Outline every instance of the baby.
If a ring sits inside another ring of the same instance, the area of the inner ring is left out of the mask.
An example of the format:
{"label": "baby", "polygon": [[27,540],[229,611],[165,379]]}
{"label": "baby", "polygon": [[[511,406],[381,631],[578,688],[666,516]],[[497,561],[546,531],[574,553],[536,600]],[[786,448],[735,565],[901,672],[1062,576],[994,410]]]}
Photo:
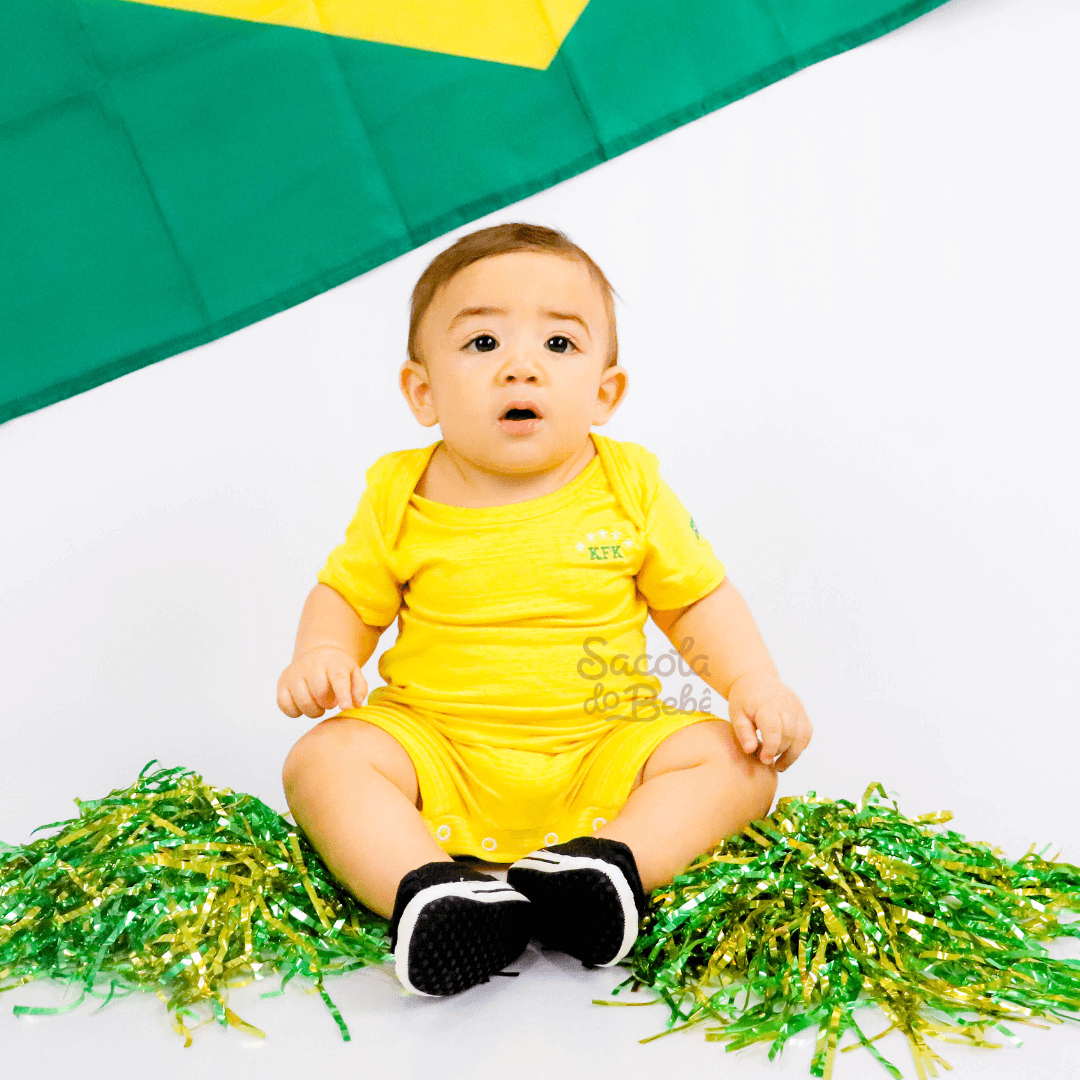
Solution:
{"label": "baby", "polygon": [[[282,777],[293,816],[336,877],[367,907],[388,917],[397,975],[406,989],[447,996],[486,980],[520,955],[532,937],[591,966],[615,965],[634,944],[646,896],[709,848],[770,811],[778,776],[805,750],[813,729],[798,697],[782,683],[746,605],[645,448],[591,433],[613,415],[627,393],[628,373],[619,363],[611,285],[590,257],[558,231],[511,223],[466,235],[432,261],[413,292],[408,357],[399,374],[403,394],[420,424],[441,427],[442,440],[425,448],[386,454],[374,464],[344,542],[331,553],[303,609],[292,662],[278,680],[277,703],[290,718],[343,710],[304,734],[288,756]],[[649,616],[707,683],[728,700],[730,721],[663,703],[658,680],[648,672],[643,627]],[[369,693],[361,670],[387,626],[397,620],[398,638],[378,664],[386,685]],[[504,882],[451,856],[510,865]]]}

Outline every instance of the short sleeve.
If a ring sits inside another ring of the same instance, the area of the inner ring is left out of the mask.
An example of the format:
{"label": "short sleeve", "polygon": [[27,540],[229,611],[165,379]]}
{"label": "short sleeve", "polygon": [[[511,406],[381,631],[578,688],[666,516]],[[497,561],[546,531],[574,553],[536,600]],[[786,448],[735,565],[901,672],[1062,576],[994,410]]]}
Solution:
{"label": "short sleeve", "polygon": [[668,485],[659,478],[656,491],[646,515],[644,544],[645,552],[643,564],[637,575],[637,587],[653,610],[673,610],[687,606],[706,596],[721,584],[725,575],[725,567],[715,555],[707,539],[701,536],[691,516]]}
{"label": "short sleeve", "polygon": [[333,588],[345,598],[364,622],[372,627],[386,627],[395,620],[401,605],[401,584],[394,576],[385,544],[373,507],[369,488],[363,495],[353,519],[347,529],[345,541],[331,552],[324,566],[317,576],[318,581]]}

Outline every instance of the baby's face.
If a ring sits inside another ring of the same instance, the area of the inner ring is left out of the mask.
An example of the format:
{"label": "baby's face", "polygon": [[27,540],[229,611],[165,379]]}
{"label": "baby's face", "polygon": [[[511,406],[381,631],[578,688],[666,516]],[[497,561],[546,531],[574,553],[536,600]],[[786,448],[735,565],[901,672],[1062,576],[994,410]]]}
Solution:
{"label": "baby's face", "polygon": [[556,467],[583,449],[592,426],[606,422],[625,394],[626,372],[619,366],[606,367],[611,349],[611,331],[602,288],[582,261],[540,252],[514,252],[483,259],[465,268],[439,289],[420,323],[417,345],[424,364],[406,363],[402,370],[402,387],[417,419],[426,426],[439,423],[446,446],[480,469],[505,474],[526,474]]}

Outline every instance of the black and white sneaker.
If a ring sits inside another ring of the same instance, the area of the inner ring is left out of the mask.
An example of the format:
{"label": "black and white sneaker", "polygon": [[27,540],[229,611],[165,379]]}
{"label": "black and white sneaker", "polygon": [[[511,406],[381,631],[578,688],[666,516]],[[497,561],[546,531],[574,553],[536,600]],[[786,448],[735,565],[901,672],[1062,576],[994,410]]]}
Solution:
{"label": "black and white sneaker", "polygon": [[534,904],[537,938],[543,946],[573,955],[588,967],[615,966],[632,948],[646,904],[637,867],[630,847],[618,841],[585,835],[562,844],[539,849],[510,865],[506,881]]}
{"label": "black and white sneaker", "polygon": [[409,990],[425,996],[443,996],[455,994],[483,982],[522,955],[532,935],[532,907],[527,898],[512,887],[491,876],[453,862],[431,862],[405,875],[399,885],[389,929],[398,980]]}

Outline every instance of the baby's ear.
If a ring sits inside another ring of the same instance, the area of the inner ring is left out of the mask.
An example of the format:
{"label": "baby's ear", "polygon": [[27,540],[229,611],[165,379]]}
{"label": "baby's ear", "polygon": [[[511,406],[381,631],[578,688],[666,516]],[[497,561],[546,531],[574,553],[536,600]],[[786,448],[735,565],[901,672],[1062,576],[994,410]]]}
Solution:
{"label": "baby's ear", "polygon": [[438,423],[429,377],[424,365],[410,358],[403,363],[399,378],[399,385],[411,411],[421,425],[427,427],[433,426]]}
{"label": "baby's ear", "polygon": [[594,411],[593,424],[598,426],[606,423],[617,409],[626,395],[628,388],[628,372],[621,365],[615,364],[604,369],[598,391],[597,401]]}

